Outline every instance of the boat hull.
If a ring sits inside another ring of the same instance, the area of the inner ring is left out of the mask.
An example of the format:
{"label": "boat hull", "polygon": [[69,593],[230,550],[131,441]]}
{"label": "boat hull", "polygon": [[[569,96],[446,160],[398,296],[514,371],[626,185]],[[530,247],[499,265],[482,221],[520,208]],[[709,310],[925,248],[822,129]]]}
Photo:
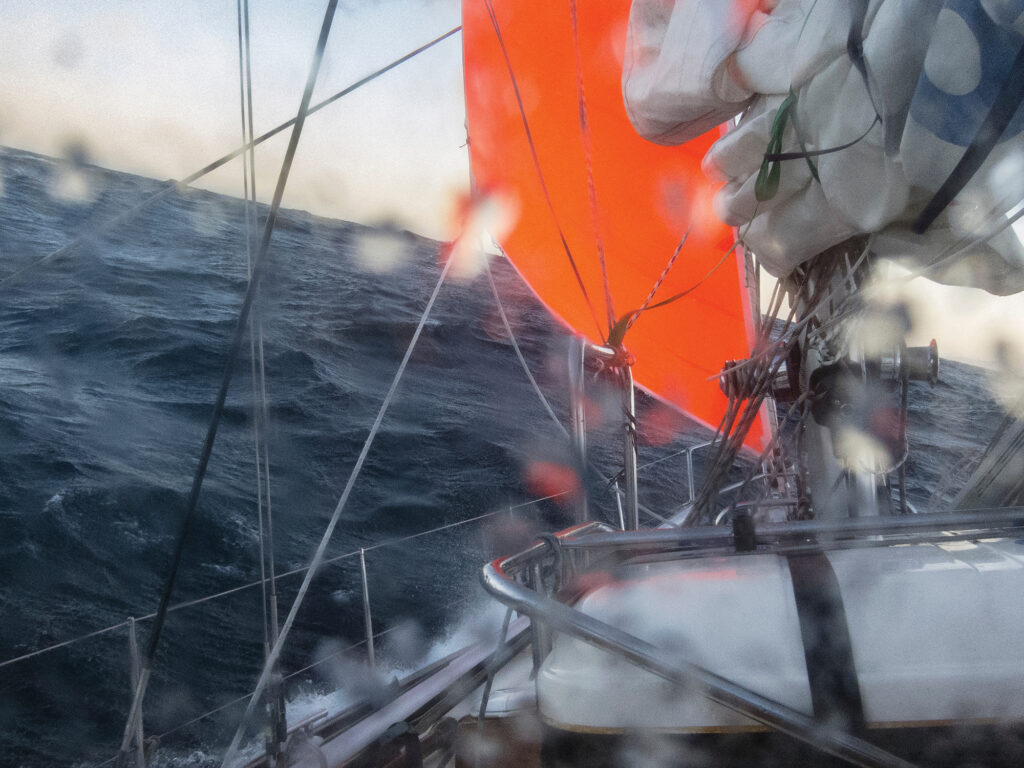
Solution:
{"label": "boat hull", "polygon": [[[589,768],[619,768],[624,765],[678,766],[714,766],[718,768],[816,766],[848,766],[847,762],[826,755],[803,743],[778,732],[731,734],[670,734],[639,731],[622,734],[582,734],[545,726],[540,763],[545,768],[564,768],[582,766]],[[1024,727],[1020,724],[1003,725],[964,725],[922,728],[871,729],[863,735],[870,742],[918,765],[939,768],[959,768],[964,765],[1012,768],[1024,764]]]}

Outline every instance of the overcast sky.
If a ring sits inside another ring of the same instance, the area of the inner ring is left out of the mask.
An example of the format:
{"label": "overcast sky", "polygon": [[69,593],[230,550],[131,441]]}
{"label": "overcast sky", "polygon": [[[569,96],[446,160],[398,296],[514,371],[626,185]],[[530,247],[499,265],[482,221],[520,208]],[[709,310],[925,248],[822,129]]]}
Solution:
{"label": "overcast sky", "polygon": [[[84,145],[91,161],[99,165],[159,178],[181,178],[240,144],[236,0],[49,0],[4,0],[0,10],[0,143],[58,156],[70,145]],[[284,204],[329,216],[369,223],[389,222],[441,240],[451,236],[451,207],[469,186],[461,74],[461,37],[457,35],[312,117],[305,128]],[[321,99],[459,24],[461,0],[341,0],[315,96]],[[327,0],[250,0],[257,134],[295,115]],[[976,290],[917,289],[922,320],[915,341],[922,344],[934,334],[946,355],[981,362],[992,362],[995,338],[1024,338],[1024,295],[996,301]],[[271,193],[287,140],[286,131],[257,151],[261,198]],[[237,161],[209,176],[200,184],[220,192],[241,196],[241,167]]]}
{"label": "overcast sky", "polygon": [[[100,2],[4,0],[0,22],[0,143],[59,156],[69,144],[83,144],[95,164],[160,178],[183,177],[240,144],[236,0],[104,0]],[[445,237],[451,198],[466,189],[468,178],[461,77],[461,38],[457,35],[314,116],[305,128],[284,204],[326,215],[371,222],[389,219],[423,234]],[[341,0],[314,99],[323,98],[460,23],[459,0]],[[256,130],[260,133],[295,115],[327,0],[250,0]],[[287,131],[258,149],[259,186],[265,198],[271,190],[287,140]],[[237,161],[201,182],[210,189],[241,196],[241,168]]]}

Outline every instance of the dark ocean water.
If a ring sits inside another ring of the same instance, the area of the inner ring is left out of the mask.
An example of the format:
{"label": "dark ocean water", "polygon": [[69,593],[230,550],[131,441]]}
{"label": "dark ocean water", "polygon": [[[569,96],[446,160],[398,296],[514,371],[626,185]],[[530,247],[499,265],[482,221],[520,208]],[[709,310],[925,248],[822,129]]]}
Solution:
{"label": "dark ocean water", "polygon": [[[242,202],[184,188],[174,191],[133,219],[0,287],[0,662],[154,611],[217,387],[246,276]],[[440,271],[439,244],[409,234],[376,230],[292,211],[284,213],[274,235],[263,306],[277,571],[304,567],[321,534]],[[331,557],[527,502],[536,495],[525,479],[530,462],[566,460],[563,440],[538,403],[505,336],[486,277],[446,284],[327,553]],[[126,628],[119,628],[0,669],[0,766],[93,765],[114,755],[130,699]],[[251,690],[259,672],[263,639],[259,589],[249,589],[170,614],[145,706],[147,733],[166,734],[160,765],[206,765],[217,759],[238,719],[237,707],[177,731],[180,725]],[[476,581],[483,561],[528,542],[531,531],[567,522],[565,510],[545,502],[366,553],[375,625],[405,639],[382,649],[386,665],[411,662],[486,610]],[[0,280],[162,188],[160,182],[5,150],[0,155]],[[250,583],[259,578],[249,361],[237,368],[173,602],[182,602]],[[937,487],[980,448],[1000,418],[980,369],[947,363],[939,387],[913,386],[908,474],[912,501],[926,509]],[[299,616],[283,666],[287,675],[364,636],[357,558],[347,557],[322,569]],[[566,337],[505,263],[495,262],[495,274],[527,360],[560,414],[564,412]],[[317,708],[346,666],[333,662],[289,678],[289,695],[299,712]],[[669,513],[685,469],[676,456],[642,474],[642,499],[658,512]],[[641,463],[668,457],[707,434],[682,421],[670,439],[642,447]],[[613,475],[616,451],[608,425],[593,438],[597,463]],[[283,616],[301,577],[280,579]],[[142,620],[138,631],[144,642],[151,623]],[[610,513],[599,486],[592,493]]]}

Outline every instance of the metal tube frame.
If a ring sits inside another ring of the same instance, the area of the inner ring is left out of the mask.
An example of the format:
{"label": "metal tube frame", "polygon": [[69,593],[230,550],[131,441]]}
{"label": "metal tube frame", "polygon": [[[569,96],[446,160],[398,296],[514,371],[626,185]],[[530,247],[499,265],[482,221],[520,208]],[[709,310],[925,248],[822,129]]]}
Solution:
{"label": "metal tube frame", "polygon": [[[830,727],[806,715],[760,695],[695,664],[691,664],[617,628],[586,615],[545,595],[545,588],[536,575],[543,571],[537,564],[555,556],[549,541],[543,541],[516,555],[500,558],[486,566],[481,577],[486,590],[503,604],[529,615],[535,627],[543,625],[548,632],[560,631],[609,651],[679,686],[699,685],[707,698],[767,726],[790,735],[822,751],[859,766],[909,766],[907,762],[859,738]],[[824,548],[823,539],[829,547],[868,546],[1000,536],[1024,530],[1024,507],[913,517],[866,518],[763,524],[754,535],[762,553],[790,554]],[[566,577],[588,564],[595,552],[618,556],[690,551],[695,558],[729,551],[733,546],[731,531],[718,526],[625,533],[594,521],[555,534]],[[535,658],[543,658],[540,647]]]}
{"label": "metal tube frame", "polygon": [[541,621],[551,629],[562,632],[624,657],[629,661],[681,687],[700,686],[705,696],[764,725],[789,734],[827,753],[867,768],[909,768],[911,764],[861,739],[829,727],[804,714],[762,696],[697,665],[689,663],[615,627],[576,611],[550,598],[545,598],[509,579],[502,571],[500,558],[485,568],[483,578],[486,590],[506,605],[529,615],[535,626]]}
{"label": "metal tube frame", "polygon": [[620,368],[624,413],[624,422],[623,449],[625,496],[625,526],[627,530],[639,530],[638,485],[638,449],[635,394],[631,366],[625,365]]}
{"label": "metal tube frame", "polygon": [[[569,375],[572,444],[578,469],[582,478],[586,464],[586,428],[584,398],[585,367],[588,344],[583,336],[573,336],[570,341],[568,365]],[[581,482],[579,495],[575,504],[575,518],[577,523],[582,523],[589,519],[589,507],[585,484]]]}
{"label": "metal tube frame", "polygon": [[[586,467],[586,433],[584,407],[584,388],[586,363],[590,361],[606,366],[613,366],[618,374],[617,378],[622,389],[624,416],[624,430],[623,441],[625,501],[623,511],[624,529],[629,530],[639,530],[638,471],[638,447],[636,423],[635,389],[630,365],[622,363],[624,351],[590,343],[583,336],[574,336],[570,342],[569,361],[570,396],[572,416],[572,441],[580,468]],[[579,503],[576,519],[578,524],[590,519],[585,491]]]}

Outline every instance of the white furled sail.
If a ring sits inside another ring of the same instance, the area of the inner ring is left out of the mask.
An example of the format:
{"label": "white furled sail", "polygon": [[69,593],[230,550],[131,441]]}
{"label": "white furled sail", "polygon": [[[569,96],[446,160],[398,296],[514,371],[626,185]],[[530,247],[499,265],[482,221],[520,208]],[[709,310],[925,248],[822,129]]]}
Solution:
{"label": "white furled sail", "polygon": [[743,112],[738,125],[712,147],[705,159],[705,171],[725,182],[715,201],[716,213],[740,232],[770,272],[780,277],[822,251],[855,235],[872,234],[872,252],[926,267],[925,275],[939,282],[975,286],[1000,295],[1024,290],[1024,252],[1008,223],[1024,200],[1024,51],[1024,3],[1013,0],[762,0],[753,3],[735,0],[635,0],[631,12],[623,85],[629,116],[640,134],[657,143],[681,143]]}

